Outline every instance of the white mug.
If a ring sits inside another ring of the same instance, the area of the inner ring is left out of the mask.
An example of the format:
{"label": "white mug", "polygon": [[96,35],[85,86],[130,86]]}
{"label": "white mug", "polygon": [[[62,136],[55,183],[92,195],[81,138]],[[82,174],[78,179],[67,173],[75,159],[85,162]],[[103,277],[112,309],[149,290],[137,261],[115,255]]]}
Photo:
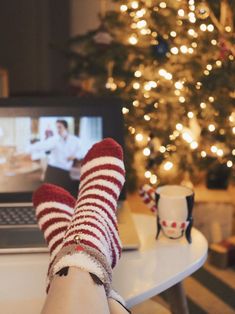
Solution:
{"label": "white mug", "polygon": [[155,193],[157,209],[157,234],[156,238],[158,238],[160,231],[167,237],[171,239],[176,239],[181,238],[185,234],[187,241],[191,244],[191,231],[193,220],[192,216],[192,212],[194,201],[194,192],[190,189],[186,187],[178,185],[167,185],[158,187]]}

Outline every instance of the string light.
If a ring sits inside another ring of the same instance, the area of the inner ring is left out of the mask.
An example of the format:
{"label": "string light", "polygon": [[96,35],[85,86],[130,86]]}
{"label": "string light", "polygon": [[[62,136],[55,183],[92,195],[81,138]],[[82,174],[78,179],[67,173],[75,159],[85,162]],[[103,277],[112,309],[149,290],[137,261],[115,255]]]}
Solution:
{"label": "string light", "polygon": [[163,166],[166,171],[168,171],[172,169],[173,167],[173,163],[171,161],[167,161],[164,165],[165,166]]}
{"label": "string light", "polygon": [[137,90],[140,88],[140,83],[136,82],[133,83],[133,87],[136,91]]}
{"label": "string light", "polygon": [[167,6],[168,5],[164,2],[160,2],[159,5],[160,8],[165,9]]}
{"label": "string light", "polygon": [[134,100],[133,103],[132,103],[134,107],[138,107],[139,105],[139,101],[138,100]]}
{"label": "string light", "polygon": [[143,76],[142,75],[141,71],[137,70],[136,72],[135,70],[134,76],[139,78],[139,77]]}
{"label": "string light", "polygon": [[120,11],[125,12],[129,9],[128,8],[127,5],[122,4],[120,7]]}
{"label": "string light", "polygon": [[165,153],[166,151],[166,147],[164,146],[160,146],[159,150],[161,153]]}
{"label": "string light", "polygon": [[136,1],[134,1],[131,3],[131,7],[134,9],[138,9],[139,5],[140,4]]}
{"label": "string light", "polygon": [[192,141],[190,144],[191,149],[196,149],[198,147],[198,143],[196,141]]}
{"label": "string light", "polygon": [[150,119],[151,119],[149,115],[145,114],[144,117],[145,122],[146,121],[150,121]]}
{"label": "string light", "polygon": [[210,96],[208,99],[211,103],[215,101],[213,100],[215,100],[213,96]]}
{"label": "string light", "polygon": [[232,150],[232,155],[235,156],[235,149]]}
{"label": "string light", "polygon": [[178,12],[178,14],[180,17],[184,17],[185,13],[183,9],[179,9]]}
{"label": "string light", "polygon": [[151,185],[152,184],[156,184],[157,182],[157,176],[153,174],[152,176],[151,174],[150,180]]}
{"label": "string light", "polygon": [[151,153],[150,149],[147,147],[145,149],[144,147],[143,154],[145,156],[149,156]]}
{"label": "string light", "polygon": [[211,24],[210,23],[207,27],[207,29],[209,32],[213,32],[214,30],[214,26]]}
{"label": "string light", "polygon": [[231,32],[232,30],[232,28],[230,26],[226,26],[225,29],[226,32]]}
{"label": "string light", "polygon": [[125,114],[129,113],[129,109],[125,107],[122,108],[122,113]]}
{"label": "string light", "polygon": [[133,45],[136,45],[138,43],[138,39],[137,39],[136,35],[131,35],[128,40],[129,40],[129,43]]}
{"label": "string light", "polygon": [[216,153],[218,149],[214,144],[212,147],[211,145],[211,151],[212,153]]}
{"label": "string light", "polygon": [[216,44],[217,46],[217,41],[214,39],[212,39],[211,42],[211,44],[215,46]]}
{"label": "string light", "polygon": [[187,117],[188,115],[188,118],[192,119],[194,117],[194,113],[192,112],[188,112]]}
{"label": "string light", "polygon": [[146,20],[141,20],[137,22],[137,28],[142,28],[146,26],[147,24]]}
{"label": "string light", "polygon": [[183,83],[180,81],[176,81],[178,82],[174,82],[176,83],[174,84],[176,89],[177,89],[181,90],[183,87]]}
{"label": "string light", "polygon": [[186,45],[182,45],[180,48],[180,51],[185,54],[186,52],[187,54],[188,49]]}
{"label": "string light", "polygon": [[179,98],[179,102],[182,103],[184,103],[186,100],[184,96],[180,96]]}
{"label": "string light", "polygon": [[210,132],[214,132],[215,130],[215,125],[214,124],[210,124],[208,127],[208,129]]}
{"label": "string light", "polygon": [[206,24],[201,24],[200,27],[201,32],[202,31],[206,31],[207,29],[207,28]]}
{"label": "string light", "polygon": [[183,129],[183,125],[181,123],[177,123],[176,125],[176,129],[179,131],[182,131]]}
{"label": "string light", "polygon": [[172,47],[170,50],[172,54],[176,55],[177,53],[178,55],[179,49],[176,47]]}
{"label": "string light", "polygon": [[144,16],[146,12],[146,11],[143,7],[143,9],[137,11],[136,14],[137,17],[140,18]]}
{"label": "string light", "polygon": [[212,65],[211,64],[207,64],[206,68],[208,69],[206,70],[210,70],[208,71],[212,70]]}
{"label": "string light", "polygon": [[205,151],[201,151],[201,157],[204,158],[207,156],[206,152]]}
{"label": "string light", "polygon": [[205,109],[207,105],[205,104],[207,103],[201,102],[200,105],[201,109]]}
{"label": "string light", "polygon": [[227,163],[227,167],[231,168],[233,166],[233,162],[230,160],[228,160]]}
{"label": "string light", "polygon": [[137,133],[135,137],[136,141],[141,142],[143,139],[143,135],[140,133],[138,133],[138,135]]}
{"label": "string light", "polygon": [[175,36],[176,38],[177,34],[175,31],[171,31],[170,34],[170,36],[174,38]]}
{"label": "string light", "polygon": [[217,152],[216,152],[219,157],[221,157],[225,154],[224,153],[222,149],[218,149]]}
{"label": "string light", "polygon": [[182,136],[185,141],[189,143],[192,143],[193,141],[193,139],[191,135],[187,132],[183,132]]}
{"label": "string light", "polygon": [[146,178],[150,178],[151,176],[151,172],[149,171],[145,171],[145,176]]}
{"label": "string light", "polygon": [[220,67],[222,66],[222,61],[221,60],[217,60],[216,63],[217,66]]}
{"label": "string light", "polygon": [[233,127],[232,130],[233,134],[235,134],[235,127]]}

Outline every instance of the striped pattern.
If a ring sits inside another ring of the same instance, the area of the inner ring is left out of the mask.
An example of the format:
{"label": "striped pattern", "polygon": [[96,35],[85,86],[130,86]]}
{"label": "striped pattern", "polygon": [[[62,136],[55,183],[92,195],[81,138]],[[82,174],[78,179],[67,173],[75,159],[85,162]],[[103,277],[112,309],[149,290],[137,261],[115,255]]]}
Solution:
{"label": "striped pattern", "polygon": [[152,212],[156,212],[157,210],[157,208],[155,200],[155,190],[149,185],[145,184],[145,185],[141,187],[139,191],[139,195],[140,195],[143,201],[148,207]]}
{"label": "striped pattern", "polygon": [[49,278],[51,279],[55,273],[64,267],[69,266],[78,267],[98,276],[103,283],[108,296],[110,294],[111,288],[112,273],[111,268],[115,267],[121,255],[121,245],[118,233],[116,213],[117,201],[121,190],[125,180],[125,171],[123,161],[123,154],[120,145],[111,139],[105,139],[92,147],[84,159],[82,164],[79,191],[77,202],[75,207],[75,211],[70,224],[65,233],[62,249],[57,256],[50,273]]}
{"label": "striped pattern", "polygon": [[50,252],[50,265],[49,263],[48,274],[50,271],[51,265],[52,265],[59,251],[61,250],[63,242],[63,238],[66,231],[71,220],[72,215],[74,212],[74,207],[76,202],[74,198],[64,189],[54,185],[50,184],[44,184],[34,192],[33,197],[33,203],[36,210],[36,217],[38,222],[39,228],[43,231],[44,237],[48,245]]}

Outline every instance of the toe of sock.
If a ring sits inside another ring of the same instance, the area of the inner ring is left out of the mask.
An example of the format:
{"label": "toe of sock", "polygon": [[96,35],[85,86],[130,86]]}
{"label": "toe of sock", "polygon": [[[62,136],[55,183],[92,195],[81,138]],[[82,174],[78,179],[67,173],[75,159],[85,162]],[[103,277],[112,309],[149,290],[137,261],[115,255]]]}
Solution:
{"label": "toe of sock", "polygon": [[71,207],[74,207],[75,205],[76,200],[72,197],[70,193],[61,187],[51,184],[46,183],[42,185],[33,193],[33,203],[35,207],[36,207],[42,203],[46,202],[50,202],[53,201],[65,204]]}
{"label": "toe of sock", "polygon": [[105,138],[105,139],[93,145],[91,149],[88,152],[83,161],[83,165],[84,164],[93,159],[96,158],[104,156],[108,156],[115,157],[122,160],[123,158],[123,152],[122,148],[114,139],[110,138]]}

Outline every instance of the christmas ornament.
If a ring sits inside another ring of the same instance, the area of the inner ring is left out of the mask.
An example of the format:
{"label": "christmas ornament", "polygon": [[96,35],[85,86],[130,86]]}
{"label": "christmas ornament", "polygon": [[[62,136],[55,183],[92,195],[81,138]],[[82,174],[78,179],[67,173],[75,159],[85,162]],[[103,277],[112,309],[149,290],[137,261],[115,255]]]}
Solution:
{"label": "christmas ornament", "polygon": [[197,5],[197,6],[195,11],[196,15],[199,19],[204,19],[208,18],[208,17],[210,14],[210,9],[206,3],[207,2],[203,1],[201,2]]}
{"label": "christmas ornament", "polygon": [[191,244],[191,231],[193,219],[192,216],[192,211],[194,203],[194,192],[190,189],[186,187],[178,185],[166,185],[157,188],[156,193],[157,217],[157,239],[161,230],[166,237],[173,239],[179,239],[185,234],[187,241]]}
{"label": "christmas ornament", "polygon": [[97,44],[106,46],[110,45],[113,40],[112,36],[106,31],[103,29],[104,30],[99,30],[93,38],[94,42]]}
{"label": "christmas ornament", "polygon": [[166,40],[161,37],[158,37],[157,40],[157,44],[153,45],[152,48],[153,53],[155,57],[159,58],[163,58],[167,55],[166,54],[169,50],[169,44]]}

